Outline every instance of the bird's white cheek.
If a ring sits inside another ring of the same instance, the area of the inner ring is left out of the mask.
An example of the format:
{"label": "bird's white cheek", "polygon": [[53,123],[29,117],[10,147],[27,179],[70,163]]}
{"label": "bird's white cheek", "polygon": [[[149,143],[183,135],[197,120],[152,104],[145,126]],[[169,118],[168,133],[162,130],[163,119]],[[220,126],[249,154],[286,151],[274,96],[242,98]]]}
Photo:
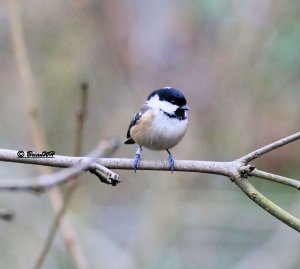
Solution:
{"label": "bird's white cheek", "polygon": [[159,98],[157,94],[156,96],[152,97],[148,102],[147,100],[147,105],[151,107],[152,109],[157,110],[161,110],[167,112],[167,113],[172,114],[178,109],[178,106],[170,103],[171,102],[163,101],[159,100]]}

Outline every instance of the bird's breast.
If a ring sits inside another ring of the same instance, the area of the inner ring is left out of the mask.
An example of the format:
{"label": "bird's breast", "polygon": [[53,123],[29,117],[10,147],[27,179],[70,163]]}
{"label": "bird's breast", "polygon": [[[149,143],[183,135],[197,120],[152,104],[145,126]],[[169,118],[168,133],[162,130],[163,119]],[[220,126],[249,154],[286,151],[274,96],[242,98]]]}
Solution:
{"label": "bird's breast", "polygon": [[147,148],[155,150],[163,150],[170,149],[180,142],[186,131],[188,123],[188,119],[182,120],[175,118],[171,118],[163,113],[152,114],[149,110],[143,116],[141,121],[131,128],[130,134],[137,144],[141,145]]}

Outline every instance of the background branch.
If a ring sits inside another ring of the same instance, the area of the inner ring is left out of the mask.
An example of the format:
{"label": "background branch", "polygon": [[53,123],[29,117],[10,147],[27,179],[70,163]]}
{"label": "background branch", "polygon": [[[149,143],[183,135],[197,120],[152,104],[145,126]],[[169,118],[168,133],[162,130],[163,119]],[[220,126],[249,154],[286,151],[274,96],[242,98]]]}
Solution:
{"label": "background branch", "polygon": [[[40,152],[44,150],[48,149],[47,140],[43,122],[40,115],[39,103],[35,83],[35,79],[31,67],[26,46],[22,22],[19,12],[20,8],[18,0],[7,0],[7,4],[11,29],[12,46],[13,46],[17,67],[20,75],[23,94],[22,96],[25,98],[30,122],[33,141],[36,150]],[[75,265],[79,269],[87,269],[87,261],[77,242],[75,232],[70,222],[66,219],[61,219],[60,226],[66,247],[70,252]],[[54,212],[58,212],[62,206],[63,200],[60,190],[56,187],[53,187],[48,193],[51,205]],[[38,167],[40,174],[50,174],[52,170],[48,167]],[[74,248],[70,249],[67,241],[72,238]]]}
{"label": "background branch", "polygon": [[[70,203],[72,197],[78,186],[77,175],[74,174],[70,179],[72,180],[68,187],[64,196],[63,202],[62,206],[55,216],[52,224],[50,228],[44,245],[35,265],[35,268],[40,268],[44,262],[49,252],[54,239],[56,233],[59,226],[60,220],[64,215]],[[82,82],[80,89],[81,89],[80,96],[80,108],[76,116],[77,121],[76,122],[76,132],[74,155],[79,156],[82,150],[82,143],[83,139],[84,123],[86,118],[87,110],[88,83]],[[77,245],[73,246],[74,241],[73,241],[71,236],[68,240],[70,248],[76,248]],[[87,168],[92,162],[86,163],[86,165],[81,167],[82,171]],[[96,156],[100,157],[103,152],[99,147],[99,152],[95,155],[94,159]],[[88,264],[84,262],[80,262],[85,265],[84,267],[88,268]],[[79,166],[76,167],[79,168]]]}

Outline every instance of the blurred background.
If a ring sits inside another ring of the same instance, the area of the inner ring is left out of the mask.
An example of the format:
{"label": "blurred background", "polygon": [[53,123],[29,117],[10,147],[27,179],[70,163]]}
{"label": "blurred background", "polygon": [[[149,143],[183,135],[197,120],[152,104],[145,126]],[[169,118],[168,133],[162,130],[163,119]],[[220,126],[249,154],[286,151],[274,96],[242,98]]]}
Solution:
{"label": "blurred background", "polygon": [[[80,82],[87,81],[90,85],[88,96],[88,116],[84,131],[83,154],[88,154],[101,139],[112,137],[124,139],[131,118],[152,90],[165,86],[172,86],[183,91],[191,108],[189,129],[183,140],[172,152],[176,159],[230,161],[271,142],[299,131],[300,117],[299,107],[300,95],[300,1],[259,0],[241,1],[204,0],[184,1],[175,0],[151,1],[128,0],[124,1],[70,0],[66,1],[8,0],[0,2],[0,138],[1,148],[20,150],[35,150],[27,105],[32,101],[24,87],[34,87],[38,93],[37,98],[49,147],[59,155],[73,155],[76,133],[76,115],[80,102]],[[87,173],[82,176],[67,213],[76,232],[78,241],[91,268],[170,268],[175,269],[218,268],[300,268],[299,250],[300,244],[297,232],[286,226],[265,212],[245,196],[236,185],[224,177],[205,174],[144,171],[117,171],[123,182],[116,187],[101,184],[97,178]],[[35,195],[28,193],[0,192],[0,205],[14,210],[16,215],[12,222],[0,221],[0,268],[31,268],[44,245],[54,215],[47,194]],[[255,165],[262,170],[300,179],[299,141],[255,160]],[[300,217],[300,196],[296,190],[259,179],[251,179],[252,183],[268,197],[293,214]],[[12,38],[12,16],[19,11],[33,82],[24,84]],[[76,268],[58,233],[43,268]],[[0,179],[33,177],[38,175],[37,167],[19,164],[0,163]],[[133,158],[137,145],[122,145],[113,157]],[[167,153],[144,150],[143,159],[167,159]]]}

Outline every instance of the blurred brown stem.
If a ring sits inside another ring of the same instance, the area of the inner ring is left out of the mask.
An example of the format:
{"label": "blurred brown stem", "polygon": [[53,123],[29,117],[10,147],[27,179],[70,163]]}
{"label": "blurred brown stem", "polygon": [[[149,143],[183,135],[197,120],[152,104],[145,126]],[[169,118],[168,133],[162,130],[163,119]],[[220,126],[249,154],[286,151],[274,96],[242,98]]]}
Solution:
{"label": "blurred brown stem", "polygon": [[[38,259],[35,268],[39,268],[44,262],[48,254],[60,223],[61,218],[63,217],[71,201],[71,199],[78,186],[77,175],[72,176],[72,180],[65,193],[62,206],[55,216],[52,224],[49,230],[44,246]],[[81,83],[80,102],[81,102],[80,109],[77,114],[77,121],[75,136],[76,134],[75,144],[74,155],[77,156],[81,154],[82,148],[83,135],[84,127],[84,123],[86,118],[87,110],[88,83],[84,82]],[[73,241],[71,237],[68,241],[70,245],[74,244],[74,239]],[[85,268],[89,268],[87,264],[84,264]],[[74,246],[69,247],[74,249]]]}
{"label": "blurred brown stem", "polygon": [[[41,152],[48,148],[46,136],[44,129],[43,123],[40,116],[39,104],[35,84],[35,80],[31,68],[25,41],[23,28],[21,18],[19,12],[19,4],[17,0],[7,0],[8,13],[11,29],[12,44],[14,51],[17,65],[21,80],[21,88],[24,92],[24,97],[26,98],[27,110],[30,116],[29,119],[31,124],[31,128],[33,140],[36,150]],[[70,252],[76,266],[79,269],[87,268],[87,261],[77,242],[75,233],[71,224],[67,219],[61,219],[60,224],[61,229],[65,245]],[[49,198],[54,212],[58,212],[62,206],[63,200],[59,189],[56,187],[49,190]],[[39,167],[39,174],[50,174],[52,170],[48,167],[42,167]],[[68,243],[72,239],[72,249]],[[41,266],[35,267],[40,268]]]}
{"label": "blurred brown stem", "polygon": [[75,144],[74,155],[77,156],[81,155],[82,150],[83,138],[84,126],[87,115],[87,107],[88,95],[88,91],[89,87],[88,82],[83,82],[81,83],[80,92],[80,108],[77,114],[77,121],[75,134],[76,136],[75,140]]}

